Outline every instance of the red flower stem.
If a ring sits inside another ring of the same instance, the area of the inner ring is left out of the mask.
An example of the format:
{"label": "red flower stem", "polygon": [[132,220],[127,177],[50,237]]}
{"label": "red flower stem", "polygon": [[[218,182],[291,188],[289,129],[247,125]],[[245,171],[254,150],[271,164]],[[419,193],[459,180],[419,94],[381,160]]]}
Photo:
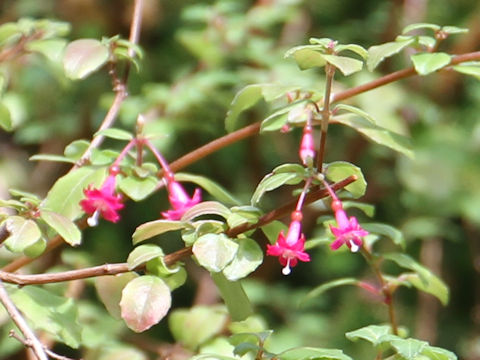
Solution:
{"label": "red flower stem", "polygon": [[332,85],[335,72],[335,67],[327,62],[325,66],[326,77],[325,92],[323,100],[323,107],[321,113],[322,118],[321,123],[321,133],[320,142],[317,160],[317,168],[320,173],[323,173],[323,164],[325,152],[326,140],[330,115],[331,93]]}
{"label": "red flower stem", "polygon": [[394,308],[394,304],[393,291],[389,287],[384,278],[379,266],[378,262],[374,260],[371,254],[368,249],[362,246],[361,251],[368,263],[371,267],[377,278],[381,286],[382,292],[384,296],[384,302],[388,308],[388,314],[391,327],[393,335],[398,335],[398,327],[395,314]]}
{"label": "red flower stem", "polygon": [[110,167],[110,168],[119,167],[120,163],[128,153],[132,147],[137,146],[138,148],[138,143],[137,139],[132,139],[124,148],[114,162]]}
{"label": "red flower stem", "polygon": [[307,192],[310,187],[312,180],[312,179],[310,176],[306,181],[303,189],[302,192],[299,197],[295,210],[300,212],[302,210],[304,203],[304,202],[306,195]]}
{"label": "red flower stem", "polygon": [[165,175],[166,180],[171,182],[174,178],[174,174],[165,158],[163,156],[148,139],[144,139],[145,144],[152,152],[161,166]]}

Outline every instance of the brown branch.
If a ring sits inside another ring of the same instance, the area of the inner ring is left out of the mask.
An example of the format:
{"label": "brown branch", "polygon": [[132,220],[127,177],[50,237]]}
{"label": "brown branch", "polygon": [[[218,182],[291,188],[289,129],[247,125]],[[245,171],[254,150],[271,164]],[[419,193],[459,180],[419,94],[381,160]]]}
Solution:
{"label": "brown branch", "polygon": [[[116,78],[115,73],[115,69],[112,69],[114,86],[115,97],[102,123],[97,132],[111,127],[114,123],[120,110],[121,106],[128,95],[127,84],[131,66],[130,62],[127,62],[122,80]],[[143,1],[145,0],[135,0],[134,5],[134,9],[130,28],[129,41],[134,44],[138,43],[140,35]],[[102,134],[94,137],[86,150],[76,164],[72,167],[71,171],[83,165],[87,162],[91,155],[92,150],[100,146],[105,137]],[[132,49],[129,49],[129,55],[134,56]]]}
{"label": "brown branch", "polygon": [[34,333],[30,328],[20,312],[10,298],[4,286],[2,281],[0,279],[0,301],[6,310],[12,320],[24,336],[24,340],[20,341],[32,349],[36,356],[38,360],[48,360],[48,357],[45,351],[43,346]]}
{"label": "brown branch", "polygon": [[[55,273],[27,275],[21,274],[17,274],[5,271],[0,271],[0,281],[22,285],[29,285],[53,283],[76,280],[107,275],[114,275],[131,271],[144,270],[144,264],[134,269],[130,269],[127,263],[118,263],[116,264],[107,264],[88,268]],[[230,237],[235,237],[244,232],[258,228],[282,217],[295,209],[296,201],[293,201],[283,206],[271,211],[260,218],[258,222],[254,224],[245,223],[230,229],[225,233]],[[186,257],[192,255],[192,247],[185,247],[164,257],[165,264],[169,266],[172,265]],[[322,198],[329,196],[325,189],[320,189],[308,194],[305,199],[305,204],[309,204]],[[330,186],[336,191],[344,187],[357,180],[357,176],[353,175],[345,179]]]}

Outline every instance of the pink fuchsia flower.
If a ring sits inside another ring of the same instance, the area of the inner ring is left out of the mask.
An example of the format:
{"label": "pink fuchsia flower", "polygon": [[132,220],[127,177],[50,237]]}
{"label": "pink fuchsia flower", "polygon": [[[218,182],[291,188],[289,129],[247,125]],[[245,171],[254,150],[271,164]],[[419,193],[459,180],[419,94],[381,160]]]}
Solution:
{"label": "pink fuchsia flower", "polygon": [[173,209],[169,210],[165,212],[162,212],[162,216],[166,219],[171,220],[179,220],[188,209],[201,202],[201,190],[198,188],[196,188],[191,199],[181,184],[173,180],[168,180],[167,186],[169,193],[169,200],[171,204]]}
{"label": "pink fuchsia flower", "polygon": [[352,216],[348,220],[346,212],[343,209],[342,203],[338,199],[333,201],[331,207],[334,212],[338,227],[329,226],[336,239],[330,246],[334,250],[336,250],[344,244],[348,246],[352,252],[357,252],[361,247],[363,243],[361,238],[369,234],[367,231],[361,228],[356,218]]}
{"label": "pink fuchsia flower", "polygon": [[277,256],[281,265],[284,266],[281,272],[285,275],[291,274],[291,267],[295,267],[299,260],[305,262],[311,261],[309,254],[304,251],[305,237],[303,233],[301,233],[301,224],[302,214],[299,210],[292,213],[292,218],[286,238],[283,231],[280,232],[277,241],[274,245],[267,245],[267,255],[273,256]]}
{"label": "pink fuchsia flower", "polygon": [[98,219],[100,215],[106,220],[115,223],[120,219],[118,213],[124,206],[121,195],[115,195],[115,188],[116,184],[115,175],[111,174],[107,178],[100,189],[95,189],[90,185],[84,192],[86,199],[80,201],[80,205],[85,212],[92,216],[87,219],[88,226],[96,226],[98,223]]}
{"label": "pink fuchsia flower", "polygon": [[315,148],[313,134],[313,130],[311,125],[307,124],[304,128],[301,142],[299,150],[299,156],[302,161],[303,165],[308,166],[308,164],[311,164],[315,156]]}

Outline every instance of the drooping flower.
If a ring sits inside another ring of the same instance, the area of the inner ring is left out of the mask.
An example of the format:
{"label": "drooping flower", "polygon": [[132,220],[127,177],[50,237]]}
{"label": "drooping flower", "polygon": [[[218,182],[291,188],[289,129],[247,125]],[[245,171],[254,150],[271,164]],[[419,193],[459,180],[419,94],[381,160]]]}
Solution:
{"label": "drooping flower", "polygon": [[98,219],[100,215],[106,220],[115,223],[120,219],[118,211],[124,207],[121,195],[115,195],[115,190],[116,182],[114,173],[111,173],[104,182],[100,189],[96,189],[91,185],[83,191],[86,197],[87,198],[80,201],[80,205],[87,214],[92,215],[88,218],[87,222],[89,226],[96,226],[98,223]]}
{"label": "drooping flower", "polygon": [[292,212],[292,218],[286,238],[282,230],[277,238],[277,242],[273,245],[267,245],[267,255],[273,256],[277,256],[281,265],[284,266],[282,272],[285,276],[291,273],[291,267],[297,266],[298,260],[305,262],[311,261],[309,254],[304,251],[305,237],[303,233],[301,233],[301,226],[302,214],[299,210]]}
{"label": "drooping flower", "polygon": [[196,188],[191,199],[181,184],[174,180],[168,180],[167,186],[169,194],[169,200],[172,206],[172,209],[162,213],[163,217],[169,220],[179,220],[188,209],[201,202],[201,190],[198,188]]}
{"label": "drooping flower", "polygon": [[357,252],[363,244],[362,237],[368,235],[368,232],[359,226],[357,219],[353,216],[349,218],[343,208],[341,201],[337,199],[334,199],[331,205],[332,209],[335,213],[335,217],[337,222],[338,227],[329,226],[333,234],[337,238],[330,245],[333,250],[336,250],[344,244],[348,246],[352,252]]}
{"label": "drooping flower", "polygon": [[313,130],[311,125],[307,124],[304,128],[301,142],[299,150],[299,156],[302,161],[303,165],[307,166],[312,163],[315,156],[315,148],[313,134]]}

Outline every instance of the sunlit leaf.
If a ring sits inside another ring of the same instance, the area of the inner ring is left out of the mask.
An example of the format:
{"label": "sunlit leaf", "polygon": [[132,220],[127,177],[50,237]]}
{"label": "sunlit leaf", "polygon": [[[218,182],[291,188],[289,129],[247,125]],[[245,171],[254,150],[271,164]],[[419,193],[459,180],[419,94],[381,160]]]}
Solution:
{"label": "sunlit leaf", "polygon": [[370,47],[368,50],[367,67],[369,71],[372,71],[386,58],[396,54],[402,50],[407,47],[415,41],[413,38],[409,38],[406,40],[402,41],[388,42],[383,44]]}
{"label": "sunlit leaf", "polygon": [[346,186],[344,189],[348,191],[356,198],[363,196],[366,190],[367,184],[363,175],[360,168],[350,163],[342,161],[338,161],[326,165],[326,177],[333,182],[337,182],[342,180],[350,176],[354,175],[358,178],[354,182]]}
{"label": "sunlit leaf", "polygon": [[36,222],[30,219],[26,219],[20,216],[9,216],[4,224],[9,235],[5,241],[4,244],[10,251],[15,252],[21,252],[38,241],[42,235],[40,229],[36,223]]}
{"label": "sunlit leaf", "polygon": [[19,309],[31,323],[33,328],[43,330],[55,336],[55,338],[73,348],[78,348],[81,340],[81,327],[78,322],[78,317],[77,310],[72,299],[57,295],[52,292],[36,286],[31,286],[20,288],[9,286],[8,287],[11,298]]}
{"label": "sunlit leaf", "polygon": [[141,178],[134,176],[129,176],[123,177],[118,181],[118,186],[122,192],[123,192],[130,198],[135,201],[140,201],[148,197],[156,188],[158,184],[158,180],[155,176],[150,176],[145,178]]}
{"label": "sunlit leaf", "polygon": [[334,66],[341,71],[343,75],[347,76],[359,71],[363,69],[363,62],[359,60],[348,57],[335,55],[331,55],[323,54],[323,58],[329,63]]}
{"label": "sunlit leaf", "polygon": [[178,230],[190,227],[188,224],[180,221],[176,221],[160,219],[161,220],[157,220],[145,223],[137,227],[133,235],[132,234],[133,244],[135,245],[142,241],[164,233],[166,232]]}
{"label": "sunlit leaf", "polygon": [[409,360],[417,360],[418,356],[422,351],[429,343],[415,339],[399,339],[401,338],[390,341],[390,343],[395,350],[402,356],[402,359]]}
{"label": "sunlit leaf", "polygon": [[257,242],[248,238],[244,238],[239,241],[239,248],[232,262],[223,269],[223,273],[228,280],[235,281],[245,277],[256,269],[263,261],[263,252]]}
{"label": "sunlit leaf", "polygon": [[411,158],[415,157],[410,140],[410,139],[404,136],[388,130],[373,123],[362,117],[359,117],[352,114],[342,114],[333,118],[332,121],[348,126],[354,129],[364,135],[371,140],[381,145],[386,146]]}
{"label": "sunlit leaf", "polygon": [[107,62],[109,55],[109,51],[106,45],[99,41],[94,39],[79,39],[68,44],[65,50],[65,54],[63,60],[63,64],[66,75],[70,78],[75,80],[84,78],[101,67]]}
{"label": "sunlit leaf", "polygon": [[100,299],[109,313],[114,317],[121,320],[121,313],[120,302],[123,288],[132,280],[139,276],[133,272],[129,272],[111,276],[100,276],[95,278],[95,288]]}
{"label": "sunlit leaf", "polygon": [[233,241],[223,234],[207,234],[198,238],[198,239],[193,246],[193,253],[201,266],[212,272],[220,272],[232,261],[238,250],[239,246],[236,242]]}
{"label": "sunlit leaf", "polygon": [[321,45],[304,45],[295,47],[289,50],[285,54],[285,58],[292,57],[294,58],[298,66],[302,70],[309,69],[315,67],[323,67],[327,62],[322,53],[325,51],[325,47]]}
{"label": "sunlit leaf", "polygon": [[171,295],[169,287],[165,284],[163,280],[156,276],[144,275],[131,280],[125,287],[122,292],[122,297],[120,303],[122,317],[130,329],[136,332],[142,332],[148,329],[162,320],[169,310],[171,305]]}
{"label": "sunlit leaf", "polygon": [[43,220],[59,234],[66,242],[72,246],[78,246],[81,242],[81,232],[73,221],[66,217],[58,213],[50,211],[45,210],[41,210],[40,215],[41,219]]}
{"label": "sunlit leaf", "polygon": [[13,126],[10,112],[6,105],[0,102],[0,126],[3,130],[7,131],[11,131],[13,130]]}
{"label": "sunlit leaf", "polygon": [[25,48],[30,51],[37,52],[43,55],[48,59],[53,62],[60,62],[65,48],[67,43],[67,41],[63,39],[44,39],[40,40],[36,40],[28,42]]}
{"label": "sunlit leaf", "polygon": [[195,350],[201,345],[221,332],[224,328],[228,319],[226,311],[221,307],[194,306],[190,309],[178,309],[171,312],[168,322],[170,330],[175,340],[190,350]]}
{"label": "sunlit leaf", "polygon": [[130,270],[132,270],[143,264],[147,263],[148,261],[158,257],[164,256],[164,252],[159,246],[152,244],[144,244],[146,245],[141,245],[133,249],[130,253],[127,259],[128,266]]}
{"label": "sunlit leaf", "polygon": [[246,319],[253,314],[253,309],[247,294],[246,294],[240,281],[230,281],[220,272],[215,273],[211,273],[212,278],[214,281],[233,321],[241,321]]}
{"label": "sunlit leaf", "polygon": [[362,223],[362,227],[370,233],[374,233],[376,234],[385,236],[391,239],[395,244],[400,246],[405,249],[406,243],[404,238],[402,232],[392,226],[386,224],[378,223]]}
{"label": "sunlit leaf", "polygon": [[84,166],[69,173],[58,179],[48,193],[45,201],[44,208],[63,215],[71,220],[77,219],[83,212],[79,204],[79,203],[85,196],[83,190],[87,188],[90,184],[98,188],[106,176],[106,169],[97,169]]}
{"label": "sunlit leaf", "polygon": [[451,59],[451,55],[444,53],[418,53],[420,54],[415,54],[410,57],[418,74],[423,75],[427,75],[446,66],[450,63]]}
{"label": "sunlit leaf", "polygon": [[328,349],[308,347],[301,347],[284,351],[275,357],[281,360],[332,360],[353,360],[345,354],[344,354],[342,350],[334,349]]}
{"label": "sunlit leaf", "polygon": [[410,24],[405,27],[402,31],[402,34],[406,34],[407,33],[415,30],[426,29],[436,31],[440,30],[442,28],[438,25],[429,23],[413,23],[415,24]]}
{"label": "sunlit leaf", "polygon": [[119,140],[122,140],[129,141],[133,139],[133,135],[129,132],[122,129],[114,128],[109,128],[98,131],[93,135],[95,136],[103,136]]}
{"label": "sunlit leaf", "polygon": [[388,325],[371,325],[364,327],[354,331],[348,332],[344,335],[350,340],[355,341],[361,339],[368,341],[375,346],[377,346],[382,343],[382,338],[385,338],[385,335],[392,334],[391,327]]}

